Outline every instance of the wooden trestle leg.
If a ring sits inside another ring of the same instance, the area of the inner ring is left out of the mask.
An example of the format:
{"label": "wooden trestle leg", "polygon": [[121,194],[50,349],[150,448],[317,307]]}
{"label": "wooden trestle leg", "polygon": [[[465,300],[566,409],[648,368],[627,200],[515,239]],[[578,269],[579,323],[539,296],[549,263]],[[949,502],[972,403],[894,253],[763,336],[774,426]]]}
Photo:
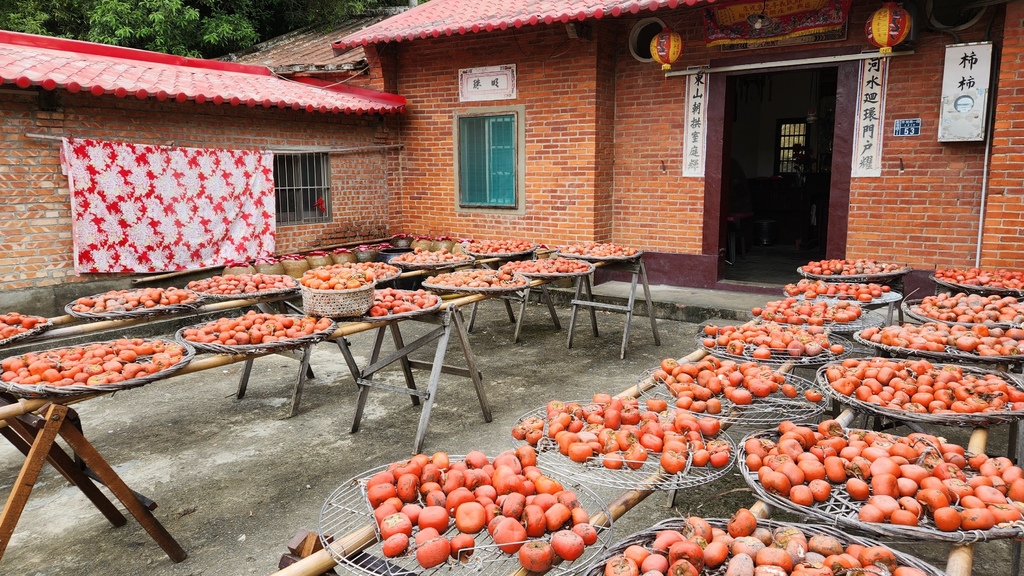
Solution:
{"label": "wooden trestle leg", "polygon": [[[15,527],[27,503],[28,498],[45,462],[51,460],[62,474],[79,487],[111,522],[117,525],[124,523],[124,516],[110,514],[110,503],[100,504],[94,499],[98,491],[81,472],[71,472],[74,467],[65,453],[62,458],[57,452],[64,453],[55,443],[58,434],[120,501],[154,540],[175,563],[186,559],[187,554],[84,436],[68,419],[69,407],[52,403],[44,414],[45,424],[34,436],[14,488],[9,496],[0,519],[0,558],[9,543]],[[22,426],[21,431],[16,433],[25,440],[24,434],[34,435]],[[86,484],[93,486],[87,489]]]}

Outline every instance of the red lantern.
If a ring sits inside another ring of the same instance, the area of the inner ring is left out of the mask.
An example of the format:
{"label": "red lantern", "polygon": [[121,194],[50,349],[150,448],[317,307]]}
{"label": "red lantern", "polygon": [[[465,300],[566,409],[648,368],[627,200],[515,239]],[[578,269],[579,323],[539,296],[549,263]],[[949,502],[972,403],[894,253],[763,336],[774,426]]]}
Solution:
{"label": "red lantern", "polygon": [[911,28],[911,19],[909,13],[894,2],[886,2],[882,7],[875,11],[866,24],[865,29],[867,40],[873,45],[880,48],[880,54],[891,54],[893,46],[897,45],[907,38]]}
{"label": "red lantern", "polygon": [[659,34],[652,39],[650,46],[650,50],[653,60],[663,65],[661,70],[666,71],[671,70],[671,64],[675,62],[681,54],[684,44],[681,36],[673,31],[669,27],[665,27]]}

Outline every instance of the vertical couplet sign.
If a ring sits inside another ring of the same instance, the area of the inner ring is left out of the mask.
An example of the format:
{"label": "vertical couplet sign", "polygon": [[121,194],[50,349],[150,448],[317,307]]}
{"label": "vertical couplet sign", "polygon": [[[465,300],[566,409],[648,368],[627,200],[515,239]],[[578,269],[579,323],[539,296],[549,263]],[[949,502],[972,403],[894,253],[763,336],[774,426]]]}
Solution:
{"label": "vertical couplet sign", "polygon": [[864,61],[861,69],[858,114],[854,142],[852,174],[855,177],[881,177],[881,153],[884,117],[884,106],[887,69],[887,58],[872,58]]}
{"label": "vertical couplet sign", "polygon": [[703,177],[705,172],[705,149],[707,85],[707,76],[702,70],[687,76],[685,123],[685,132],[683,144],[683,177]]}

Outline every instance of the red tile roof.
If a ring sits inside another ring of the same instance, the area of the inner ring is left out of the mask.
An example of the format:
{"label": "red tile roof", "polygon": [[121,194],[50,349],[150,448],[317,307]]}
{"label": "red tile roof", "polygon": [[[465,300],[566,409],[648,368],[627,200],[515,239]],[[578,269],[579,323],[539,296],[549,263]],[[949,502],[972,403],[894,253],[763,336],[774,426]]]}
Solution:
{"label": "red tile roof", "polygon": [[335,50],[343,50],[354,46],[462,34],[560,22],[580,21],[665,9],[671,9],[684,5],[694,5],[701,1],[711,2],[715,0],[444,0],[432,0],[370,27],[348,35],[331,44]]}
{"label": "red tile roof", "polygon": [[406,101],[404,97],[371,90],[340,85],[324,87],[315,83],[281,79],[265,67],[183,57],[114,46],[10,32],[0,30],[0,84],[14,84],[22,89],[37,85],[47,90],[61,88],[73,93],[87,91],[95,95],[111,94],[122,99],[130,95],[140,99],[153,98],[164,100],[207,102],[222,104],[286,108],[298,110],[354,114],[403,112]]}

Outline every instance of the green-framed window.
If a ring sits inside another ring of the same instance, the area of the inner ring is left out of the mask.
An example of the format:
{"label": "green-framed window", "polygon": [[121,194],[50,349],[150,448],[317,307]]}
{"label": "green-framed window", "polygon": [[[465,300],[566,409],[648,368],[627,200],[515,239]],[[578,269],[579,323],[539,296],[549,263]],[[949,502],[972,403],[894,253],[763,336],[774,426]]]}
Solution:
{"label": "green-framed window", "polygon": [[518,119],[516,113],[503,113],[491,115],[461,115],[457,121],[457,138],[459,171],[458,192],[459,207],[469,208],[517,208],[517,161]]}

